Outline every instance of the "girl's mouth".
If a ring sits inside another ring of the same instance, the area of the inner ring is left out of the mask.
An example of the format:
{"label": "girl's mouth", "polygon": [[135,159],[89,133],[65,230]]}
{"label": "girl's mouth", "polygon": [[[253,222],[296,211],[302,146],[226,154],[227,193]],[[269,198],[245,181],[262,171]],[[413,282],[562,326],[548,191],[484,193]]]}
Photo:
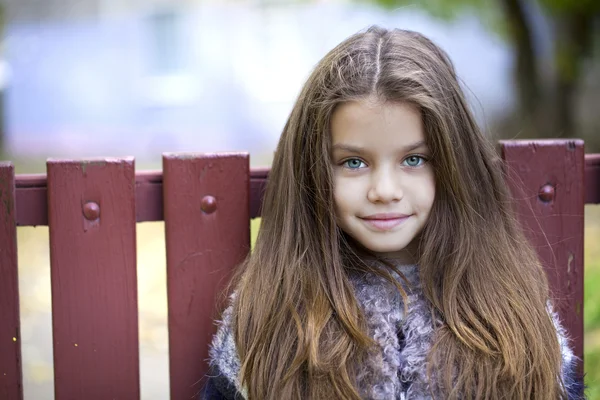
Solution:
{"label": "girl's mouth", "polygon": [[399,214],[375,214],[360,218],[367,224],[367,225],[376,229],[384,231],[386,230],[390,230],[399,225],[405,222],[411,215]]}

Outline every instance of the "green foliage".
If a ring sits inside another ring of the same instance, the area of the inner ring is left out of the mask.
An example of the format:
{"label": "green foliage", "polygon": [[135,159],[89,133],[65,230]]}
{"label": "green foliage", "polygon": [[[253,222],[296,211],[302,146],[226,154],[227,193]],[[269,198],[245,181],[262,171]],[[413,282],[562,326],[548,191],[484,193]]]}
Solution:
{"label": "green foliage", "polygon": [[253,249],[256,242],[256,241],[260,227],[261,218],[255,218],[251,220],[251,249]]}
{"label": "green foliage", "polygon": [[567,13],[567,14],[574,13],[595,13],[600,11],[600,2],[596,0],[537,0],[544,9],[549,12],[558,14]]}
{"label": "green foliage", "polygon": [[585,352],[584,361],[584,366],[585,376],[584,380],[587,387],[586,394],[590,400],[600,399],[600,347],[595,347],[594,349]]}
{"label": "green foliage", "polygon": [[[474,13],[479,16],[484,20],[488,20],[490,16],[497,16],[504,6],[505,0],[423,0],[419,1],[409,0],[363,0],[369,3],[375,4],[389,10],[393,10],[405,7],[412,6],[417,7],[436,17],[448,20],[452,20],[465,13]],[[584,13],[595,13],[600,11],[600,1],[596,0],[535,0],[543,11],[559,14]],[[533,0],[521,0],[522,4],[530,3]]]}
{"label": "green foliage", "polygon": [[[485,26],[492,32],[506,38],[508,19],[505,13],[507,0],[422,0],[418,1],[410,0],[356,0],[377,5],[391,11],[409,7],[414,7],[424,11],[437,18],[448,21],[453,21],[466,14],[476,15]],[[521,0],[522,5],[536,1],[542,11],[548,14],[559,15],[588,14],[600,14],[600,1],[596,0]]]}
{"label": "green foliage", "polygon": [[585,331],[589,331],[600,328],[600,260],[596,260],[596,264],[586,266],[584,285],[584,323]]}
{"label": "green foliage", "polygon": [[486,12],[491,6],[496,8],[496,0],[425,0],[417,2],[410,0],[370,0],[371,3],[377,4],[387,9],[392,10],[407,7],[417,7],[426,11],[434,16],[442,19],[451,20],[456,18],[466,12],[476,11],[479,13]]}
{"label": "green foliage", "polygon": [[465,15],[475,15],[481,22],[485,26],[492,32],[504,37],[507,31],[507,25],[501,7],[502,3],[498,0],[423,0],[416,2],[413,0],[358,0],[356,1],[377,5],[387,10],[392,11],[403,9],[416,9],[421,10],[434,17],[447,22],[453,22]]}
{"label": "green foliage", "polygon": [[584,260],[585,267],[584,272],[584,360],[585,382],[588,387],[587,393],[589,400],[600,399],[600,276],[600,249],[597,245],[600,241],[600,206],[594,205],[585,205]]}

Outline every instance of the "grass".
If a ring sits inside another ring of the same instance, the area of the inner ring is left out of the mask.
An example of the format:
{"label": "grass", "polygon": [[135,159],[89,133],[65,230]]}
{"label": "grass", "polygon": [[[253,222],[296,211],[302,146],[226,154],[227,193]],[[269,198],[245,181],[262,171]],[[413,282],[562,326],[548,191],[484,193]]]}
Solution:
{"label": "grass", "polygon": [[584,293],[584,360],[585,382],[588,387],[588,395],[590,400],[600,399],[600,245],[600,206],[595,206],[587,205],[585,211],[585,235],[584,260],[585,270]]}

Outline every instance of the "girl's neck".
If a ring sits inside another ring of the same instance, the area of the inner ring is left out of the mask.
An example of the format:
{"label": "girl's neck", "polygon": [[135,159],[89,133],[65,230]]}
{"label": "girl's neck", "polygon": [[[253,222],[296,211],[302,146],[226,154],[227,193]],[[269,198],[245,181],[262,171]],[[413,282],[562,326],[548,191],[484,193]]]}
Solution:
{"label": "girl's neck", "polygon": [[396,265],[413,265],[418,263],[417,252],[412,250],[412,248],[408,247],[399,251],[390,253],[376,253],[369,251],[365,249],[358,249],[357,252],[360,257],[365,260],[380,260],[382,259],[390,262]]}

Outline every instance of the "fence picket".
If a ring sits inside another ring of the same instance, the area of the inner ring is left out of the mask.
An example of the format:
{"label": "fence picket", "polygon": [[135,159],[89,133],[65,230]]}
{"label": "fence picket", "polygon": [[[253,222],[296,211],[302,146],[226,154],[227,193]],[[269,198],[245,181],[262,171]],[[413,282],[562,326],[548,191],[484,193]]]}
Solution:
{"label": "fence picket", "polygon": [[10,400],[23,400],[22,376],[19,301],[16,226],[16,209],[14,167],[12,163],[0,162],[0,322],[0,398]]}
{"label": "fence picket", "polygon": [[208,356],[208,345],[215,330],[213,319],[218,316],[215,304],[219,301],[218,296],[234,269],[244,258],[249,250],[249,159],[246,153],[231,153],[210,155],[187,155],[163,154],[163,188],[166,241],[169,326],[170,384],[171,399],[191,399],[200,390]]}
{"label": "fence picket", "polygon": [[78,399],[99,400],[112,399],[139,400],[139,363],[135,233],[135,175],[133,158],[91,161],[48,161],[48,218],[50,238],[55,394],[57,400]]}
{"label": "fence picket", "polygon": [[583,360],[583,277],[584,193],[584,149],[582,140],[544,140],[524,141],[501,141],[503,157],[507,164],[507,178],[516,201],[518,217],[530,241],[535,247],[547,273],[552,294],[560,316],[569,333],[576,356]]}

